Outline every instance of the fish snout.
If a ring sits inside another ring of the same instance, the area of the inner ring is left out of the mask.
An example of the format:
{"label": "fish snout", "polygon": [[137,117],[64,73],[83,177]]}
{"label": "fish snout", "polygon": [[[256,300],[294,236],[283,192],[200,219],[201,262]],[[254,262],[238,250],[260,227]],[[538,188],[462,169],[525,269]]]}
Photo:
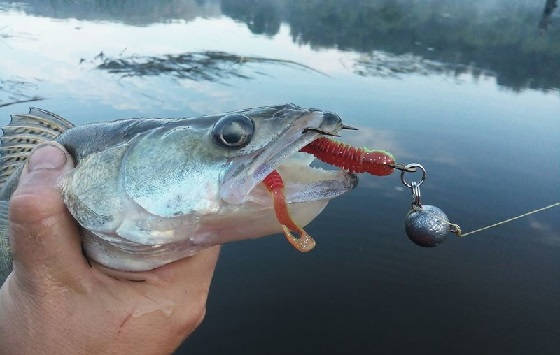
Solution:
{"label": "fish snout", "polygon": [[334,135],[335,135],[341,130],[343,125],[342,123],[342,119],[337,114],[330,112],[324,112],[323,115],[323,119],[319,128],[322,131],[330,133]]}
{"label": "fish snout", "polygon": [[304,132],[310,131],[322,134],[328,136],[337,136],[341,129],[351,129],[355,130],[357,129],[342,123],[342,119],[337,114],[330,112],[321,112],[322,116],[318,127],[312,128],[310,127],[305,129]]}

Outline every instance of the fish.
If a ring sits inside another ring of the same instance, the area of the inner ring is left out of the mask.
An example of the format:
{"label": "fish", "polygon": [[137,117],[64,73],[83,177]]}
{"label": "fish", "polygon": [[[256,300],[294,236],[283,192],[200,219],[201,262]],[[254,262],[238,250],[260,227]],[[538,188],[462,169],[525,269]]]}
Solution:
{"label": "fish", "polygon": [[147,271],[192,255],[210,246],[286,232],[286,226],[280,223],[275,212],[275,202],[263,180],[272,173],[278,173],[282,179],[283,199],[292,221],[299,226],[305,226],[321,213],[329,201],[355,188],[358,182],[357,176],[350,171],[342,169],[324,169],[311,165],[315,157],[299,150],[321,137],[334,136],[347,127],[338,114],[314,108],[304,108],[291,103],[251,108],[192,118],[133,118],[76,126],[62,117],[43,109],[32,107],[27,114],[13,114],[9,124],[3,128],[0,150],[0,281],[4,281],[11,270],[12,260],[8,240],[8,214],[9,202],[27,158],[36,146],[53,140],[65,147],[74,160],[75,168],[60,179],[60,187],[65,205],[82,230],[82,245],[86,257],[108,268],[126,271]]}

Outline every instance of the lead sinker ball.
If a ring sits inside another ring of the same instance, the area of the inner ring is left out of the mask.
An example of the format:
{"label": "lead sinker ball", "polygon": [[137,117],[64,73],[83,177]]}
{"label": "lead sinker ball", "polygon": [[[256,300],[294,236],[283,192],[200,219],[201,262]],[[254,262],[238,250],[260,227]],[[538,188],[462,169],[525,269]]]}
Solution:
{"label": "lead sinker ball", "polygon": [[421,207],[413,208],[408,212],[405,218],[405,228],[408,238],[416,244],[425,247],[434,247],[445,241],[450,230],[450,223],[445,213],[440,209],[432,205],[422,205]]}

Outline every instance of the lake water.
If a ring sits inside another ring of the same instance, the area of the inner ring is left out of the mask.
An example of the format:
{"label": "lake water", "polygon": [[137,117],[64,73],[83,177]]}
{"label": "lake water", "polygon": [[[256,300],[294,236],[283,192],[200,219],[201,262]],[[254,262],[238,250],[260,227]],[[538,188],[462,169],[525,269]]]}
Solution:
{"label": "lake water", "polygon": [[[243,108],[289,102],[336,112],[348,123],[361,129],[343,135],[343,141],[391,151],[400,162],[421,162],[429,172],[422,189],[424,202],[439,206],[466,231],[560,200],[558,184],[560,175],[560,16],[555,0],[430,0],[422,1],[254,0],[84,1],[38,1],[0,2],[0,122],[5,125],[11,113],[25,112],[30,104],[53,111],[78,124],[122,118],[194,116]],[[403,189],[397,173],[385,178],[362,176],[358,188],[333,202],[306,228],[319,244],[311,254],[299,254],[280,235],[223,246],[203,324],[176,353],[181,354],[325,354],[329,353],[384,354],[556,354],[560,353],[560,207],[462,239],[452,238],[437,248],[419,248],[404,235],[403,219],[410,205],[410,192]]]}

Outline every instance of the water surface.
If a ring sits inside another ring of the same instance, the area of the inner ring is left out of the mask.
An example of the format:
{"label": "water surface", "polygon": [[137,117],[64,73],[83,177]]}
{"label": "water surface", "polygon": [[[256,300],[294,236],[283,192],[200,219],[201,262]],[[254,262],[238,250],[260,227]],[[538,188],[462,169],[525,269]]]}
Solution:
{"label": "water surface", "polygon": [[[401,162],[421,162],[430,174],[422,189],[424,201],[439,206],[466,231],[558,201],[560,116],[560,17],[552,1],[507,0],[283,1],[92,1],[38,1],[0,2],[0,121],[6,124],[10,113],[26,112],[28,105],[43,107],[79,124],[131,117],[182,117],[288,102],[334,111],[361,131],[344,134],[344,141],[391,151]],[[177,353],[194,354],[374,353],[485,354],[557,354],[560,343],[560,280],[560,210],[550,210],[462,240],[453,238],[436,249],[417,248],[404,236],[403,219],[410,205],[410,193],[402,189],[398,175],[383,178],[363,176],[357,189],[333,202],[307,229],[318,241],[317,249],[305,256],[292,249],[281,235],[223,246],[203,324]]]}

